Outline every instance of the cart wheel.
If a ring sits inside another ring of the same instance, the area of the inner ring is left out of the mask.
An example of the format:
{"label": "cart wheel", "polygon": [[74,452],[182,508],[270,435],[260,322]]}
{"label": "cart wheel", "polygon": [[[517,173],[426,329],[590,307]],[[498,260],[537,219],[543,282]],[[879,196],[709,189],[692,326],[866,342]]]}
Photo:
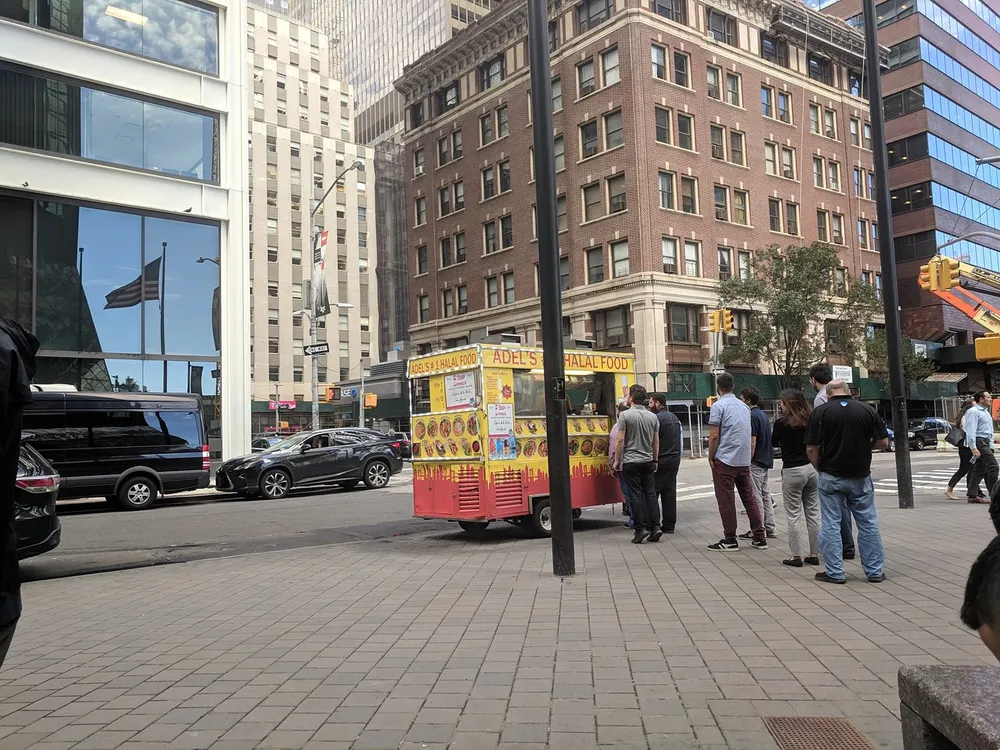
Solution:
{"label": "cart wheel", "polygon": [[552,532],[552,524],[550,502],[549,498],[539,498],[534,502],[531,520],[532,527],[537,535],[545,537],[550,537]]}
{"label": "cart wheel", "polygon": [[579,519],[582,517],[582,509],[578,508],[572,510],[572,517],[574,520]]}
{"label": "cart wheel", "polygon": [[484,522],[459,520],[458,523],[463,530],[470,535],[475,537],[482,536],[490,524],[490,522]]}

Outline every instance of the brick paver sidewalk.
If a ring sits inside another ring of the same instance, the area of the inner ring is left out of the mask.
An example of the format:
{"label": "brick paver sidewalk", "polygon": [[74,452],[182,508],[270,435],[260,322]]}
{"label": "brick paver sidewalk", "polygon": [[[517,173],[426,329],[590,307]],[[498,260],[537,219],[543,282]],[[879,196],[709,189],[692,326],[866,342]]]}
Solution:
{"label": "brick paver sidewalk", "polygon": [[469,541],[458,533],[288,551],[26,584],[25,611],[7,666],[0,672],[0,749],[131,748],[515,748],[776,748],[761,717],[847,715],[879,747],[900,747],[896,672],[903,663],[990,663],[977,637],[963,629],[956,618],[968,565],[990,536],[985,507],[922,498],[916,511],[901,511],[879,496],[890,580],[881,586],[865,582],[856,563],[848,563],[849,586],[814,583],[814,568],[792,569],[779,564],[786,553],[783,528],[769,550],[711,554],[705,547],[720,536],[717,512],[710,498],[682,506],[679,533],[655,545],[633,546],[607,510],[587,514],[576,537],[578,576],[561,582],[550,575],[550,545],[501,526],[484,542]]}

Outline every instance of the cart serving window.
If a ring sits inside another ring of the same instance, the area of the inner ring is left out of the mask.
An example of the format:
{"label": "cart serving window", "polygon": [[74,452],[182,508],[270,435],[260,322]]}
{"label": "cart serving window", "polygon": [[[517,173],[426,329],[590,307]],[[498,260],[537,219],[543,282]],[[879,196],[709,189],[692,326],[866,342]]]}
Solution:
{"label": "cart serving window", "polygon": [[[539,533],[549,534],[547,455],[543,363],[541,350],[517,346],[473,345],[410,359],[408,367],[413,431],[414,513],[417,517],[456,520],[466,530],[482,530],[494,519],[531,524]],[[575,510],[616,501],[615,482],[608,469],[608,435],[616,402],[623,398],[634,379],[634,360],[627,354],[574,350],[565,354],[567,393],[570,403],[569,435],[572,501]]]}

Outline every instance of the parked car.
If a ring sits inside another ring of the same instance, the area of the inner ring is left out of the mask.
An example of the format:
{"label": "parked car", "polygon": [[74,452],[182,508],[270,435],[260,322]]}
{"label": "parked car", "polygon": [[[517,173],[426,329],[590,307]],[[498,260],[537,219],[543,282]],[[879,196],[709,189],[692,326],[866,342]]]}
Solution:
{"label": "parked car", "polygon": [[386,435],[373,430],[354,428],[344,428],[304,432],[291,436],[263,451],[230,460],[223,464],[216,473],[216,489],[223,492],[234,492],[245,497],[263,496],[272,499],[280,499],[294,488],[338,485],[345,489],[354,489],[362,480],[369,489],[383,488],[402,468],[401,445],[394,435]]}
{"label": "parked car", "polygon": [[262,451],[268,449],[277,443],[289,437],[290,434],[272,433],[255,436],[252,440],[251,445],[251,451],[256,452]]}
{"label": "parked car", "polygon": [[400,432],[394,433],[396,439],[400,444],[400,449],[401,457],[406,460],[412,459],[412,445],[409,437],[406,433]]}
{"label": "parked car", "polygon": [[946,420],[939,418],[926,418],[924,419],[913,419],[908,422],[908,437],[911,450],[922,450],[926,447],[936,447],[938,434],[947,434],[952,427]]}
{"label": "parked car", "polygon": [[61,480],[58,474],[42,455],[28,445],[22,443],[19,455],[15,491],[15,516],[14,525],[17,538],[17,553],[20,560],[52,550],[59,545],[61,534],[61,525],[56,513],[56,502]]}
{"label": "parked car", "polygon": [[45,457],[61,476],[60,498],[105,497],[128,511],[150,508],[160,495],[207,488],[210,480],[210,460],[203,419],[201,398],[193,395],[171,395],[140,393],[37,392],[25,410],[23,439]]}

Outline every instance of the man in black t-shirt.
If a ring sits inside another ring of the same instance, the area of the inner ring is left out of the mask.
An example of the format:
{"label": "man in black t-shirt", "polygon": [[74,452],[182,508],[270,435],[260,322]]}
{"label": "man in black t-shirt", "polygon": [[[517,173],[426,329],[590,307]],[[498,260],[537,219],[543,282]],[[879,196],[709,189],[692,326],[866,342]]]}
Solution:
{"label": "man in black t-shirt", "polygon": [[667,407],[665,394],[655,393],[650,396],[650,407],[658,419],[659,448],[658,465],[655,477],[655,488],[661,504],[662,529],[664,533],[671,534],[675,533],[677,504],[676,487],[682,449],[682,428],[679,420]]}
{"label": "man in black t-shirt", "polygon": [[888,443],[888,434],[884,423],[872,407],[853,399],[844,380],[834,380],[826,387],[830,399],[812,412],[807,429],[806,442],[808,457],[819,473],[818,485],[822,518],[819,542],[826,570],[816,574],[817,580],[832,583],[846,583],[841,535],[841,519],[845,512],[853,516],[858,528],[858,544],[862,566],[869,582],[879,583],[885,580],[883,572],[884,553],[878,522],[870,471],[873,449],[884,448]]}

